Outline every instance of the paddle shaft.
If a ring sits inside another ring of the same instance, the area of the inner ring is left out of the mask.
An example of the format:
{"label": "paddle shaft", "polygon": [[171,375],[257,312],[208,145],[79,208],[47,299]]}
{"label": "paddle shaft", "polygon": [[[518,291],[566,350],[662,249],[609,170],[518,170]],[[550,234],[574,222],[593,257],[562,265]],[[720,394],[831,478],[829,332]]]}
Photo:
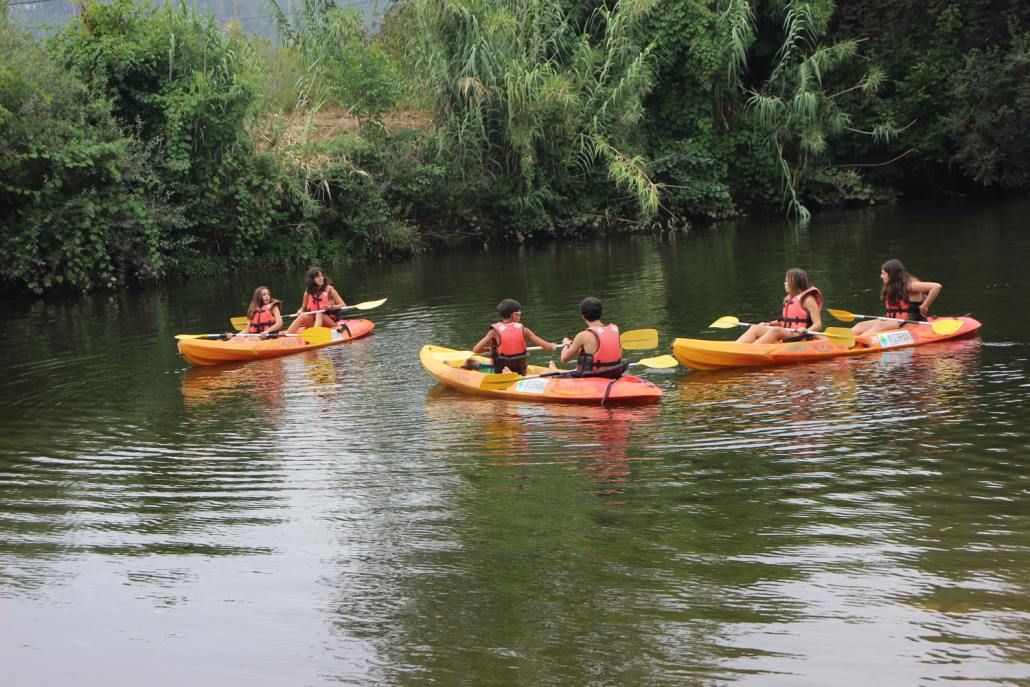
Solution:
{"label": "paddle shaft", "polygon": [[[366,301],[352,305],[340,306],[335,306],[330,308],[313,311],[306,311],[284,314],[281,315],[283,320],[295,318],[304,315],[322,313],[338,314],[346,311],[371,309],[380,306],[386,299],[386,298],[375,301]],[[230,318],[234,327],[241,331],[249,325],[249,321],[245,316]]]}
{"label": "paddle shaft", "polygon": [[[576,370],[558,370],[550,372],[520,377],[520,379],[512,381],[519,381],[547,377],[558,376],[572,372]],[[643,365],[640,362],[631,362],[626,366],[628,367]]]}
{"label": "paddle shaft", "polygon": [[927,320],[915,320],[892,318],[881,316],[875,316],[852,314],[853,319],[870,320],[878,320],[916,324],[931,326],[935,323]]}
{"label": "paddle shaft", "polygon": [[[799,335],[804,334],[812,335],[817,336],[822,336],[833,339],[835,338],[839,338],[841,337],[822,332],[806,330],[803,333],[799,330],[791,330],[798,332]],[[752,323],[738,322],[736,326],[746,327],[754,326]]]}

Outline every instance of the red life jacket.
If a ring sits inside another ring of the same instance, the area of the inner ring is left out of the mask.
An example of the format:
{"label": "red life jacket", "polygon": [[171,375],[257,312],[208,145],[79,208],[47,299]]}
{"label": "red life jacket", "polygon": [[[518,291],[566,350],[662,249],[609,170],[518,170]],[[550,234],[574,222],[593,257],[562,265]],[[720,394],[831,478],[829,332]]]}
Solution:
{"label": "red life jacket", "polygon": [[622,350],[618,326],[611,323],[603,327],[596,326],[587,328],[597,337],[599,344],[597,351],[592,354],[592,369],[598,369],[619,364],[622,359]]}
{"label": "red life jacket", "polygon": [[[333,299],[329,297],[333,290],[333,286],[325,286],[325,288],[321,289],[317,295],[309,293],[304,296],[304,309],[309,312],[316,310],[327,310],[333,307]],[[328,313],[324,313],[324,316],[336,321],[336,317]]]}
{"label": "red life jacket", "polygon": [[919,309],[923,301],[910,301],[903,299],[896,303],[891,303],[887,302],[885,297],[886,317],[893,319],[898,319],[910,321],[923,321],[925,318]]}
{"label": "red life jacket", "polygon": [[803,305],[803,301],[810,296],[815,296],[818,309],[823,308],[823,298],[819,288],[812,286],[794,297],[786,297],[783,302],[780,322],[781,326],[790,329],[798,329],[811,327],[813,323],[810,313]]}
{"label": "red life jacket", "polygon": [[250,319],[250,323],[247,332],[256,334],[264,332],[277,322],[274,314],[272,310],[280,304],[276,301],[274,301],[266,306],[262,306],[256,310]]}
{"label": "red life jacket", "polygon": [[500,340],[499,344],[493,342],[494,351],[496,356],[508,358],[524,355],[528,352],[522,323],[506,322],[498,322],[490,325]]}

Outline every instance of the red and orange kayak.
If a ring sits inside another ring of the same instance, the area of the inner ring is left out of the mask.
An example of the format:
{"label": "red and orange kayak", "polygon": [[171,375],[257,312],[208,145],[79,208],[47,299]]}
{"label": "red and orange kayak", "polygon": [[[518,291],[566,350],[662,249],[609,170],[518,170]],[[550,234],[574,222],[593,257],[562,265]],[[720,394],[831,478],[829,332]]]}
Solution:
{"label": "red and orange kayak", "polygon": [[350,331],[339,332],[334,330],[330,342],[310,344],[298,336],[263,339],[255,337],[238,337],[227,340],[183,339],[178,342],[179,353],[191,364],[197,366],[207,366],[277,357],[308,351],[346,342],[369,334],[376,325],[367,319],[344,320]]}
{"label": "red and orange kayak", "polygon": [[[427,344],[421,349],[420,360],[427,371],[440,382],[465,393],[534,402],[583,403],[630,404],[654,403],[662,396],[662,391],[652,383],[635,376],[624,376],[615,381],[605,378],[574,378],[542,377],[520,380],[503,389],[491,388],[483,389],[480,385],[485,375],[479,371],[462,369],[459,362],[445,362],[434,357],[433,352],[454,352],[452,349]],[[527,375],[548,373],[548,368],[529,365]]]}
{"label": "red and orange kayak", "polygon": [[769,344],[745,344],[733,342],[679,338],[674,340],[672,346],[674,355],[681,364],[696,370],[705,370],[740,367],[811,362],[833,357],[874,353],[900,348],[919,346],[974,335],[979,329],[982,323],[970,317],[958,317],[963,325],[953,333],[943,335],[934,332],[931,327],[923,325],[908,325],[900,329],[872,335],[857,337],[855,346],[848,348],[822,337],[796,342]]}

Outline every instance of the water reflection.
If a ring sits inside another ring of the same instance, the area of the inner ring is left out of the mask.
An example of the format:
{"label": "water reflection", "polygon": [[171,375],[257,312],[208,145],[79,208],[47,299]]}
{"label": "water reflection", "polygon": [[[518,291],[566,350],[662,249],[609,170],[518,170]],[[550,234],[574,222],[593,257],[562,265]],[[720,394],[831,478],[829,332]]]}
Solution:
{"label": "water reflection", "polygon": [[[605,498],[610,505],[622,505],[624,501],[616,497],[624,493],[624,486],[633,480],[634,464],[662,460],[657,456],[630,456],[632,435],[642,435],[661,414],[657,406],[614,408],[576,404],[531,404],[470,397],[438,385],[427,394],[427,416],[434,421],[449,423],[452,418],[460,417],[466,428],[462,434],[444,433],[460,443],[475,445],[485,465],[501,469],[506,480],[531,480],[542,471],[534,468],[556,468],[588,477],[594,485],[590,493]],[[462,447],[450,447],[443,449],[456,454],[467,453]],[[525,490],[528,486],[521,484],[507,487],[512,490]]]}

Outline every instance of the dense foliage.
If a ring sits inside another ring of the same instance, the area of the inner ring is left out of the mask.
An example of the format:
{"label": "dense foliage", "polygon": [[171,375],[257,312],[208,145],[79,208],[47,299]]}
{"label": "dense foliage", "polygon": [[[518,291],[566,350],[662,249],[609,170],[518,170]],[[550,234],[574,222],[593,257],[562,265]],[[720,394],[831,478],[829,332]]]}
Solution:
{"label": "dense foliage", "polygon": [[280,36],[274,43],[181,5],[149,6],[119,0],[85,5],[80,15],[46,40],[17,29],[0,7],[0,232],[7,248],[0,256],[0,288],[42,291],[54,285],[82,289],[156,279],[166,274],[267,260],[291,264],[408,252],[450,241],[522,240],[538,234],[601,231],[620,227],[681,226],[692,220],[772,210],[805,223],[818,207],[869,204],[917,194],[1021,192],[1030,187],[1030,5],[1022,0],[853,0],[561,0],[396,0],[372,34],[364,16],[326,0],[251,5],[246,14],[265,14]]}
{"label": "dense foliage", "polygon": [[565,11],[551,0],[506,0],[491,2],[454,2],[450,0],[412,0],[416,40],[409,51],[426,101],[438,118],[437,158],[451,161],[470,195],[478,197],[489,215],[502,214],[510,223],[505,230],[517,234],[553,226],[555,216],[574,221],[577,199],[590,194],[606,196],[606,205],[619,202],[606,180],[628,191],[644,216],[657,213],[658,191],[645,172],[643,160],[629,152],[643,114],[642,97],[651,86],[650,49],[640,44],[640,26],[652,9],[652,0],[624,0],[611,9],[600,4],[579,26],[570,24]]}

